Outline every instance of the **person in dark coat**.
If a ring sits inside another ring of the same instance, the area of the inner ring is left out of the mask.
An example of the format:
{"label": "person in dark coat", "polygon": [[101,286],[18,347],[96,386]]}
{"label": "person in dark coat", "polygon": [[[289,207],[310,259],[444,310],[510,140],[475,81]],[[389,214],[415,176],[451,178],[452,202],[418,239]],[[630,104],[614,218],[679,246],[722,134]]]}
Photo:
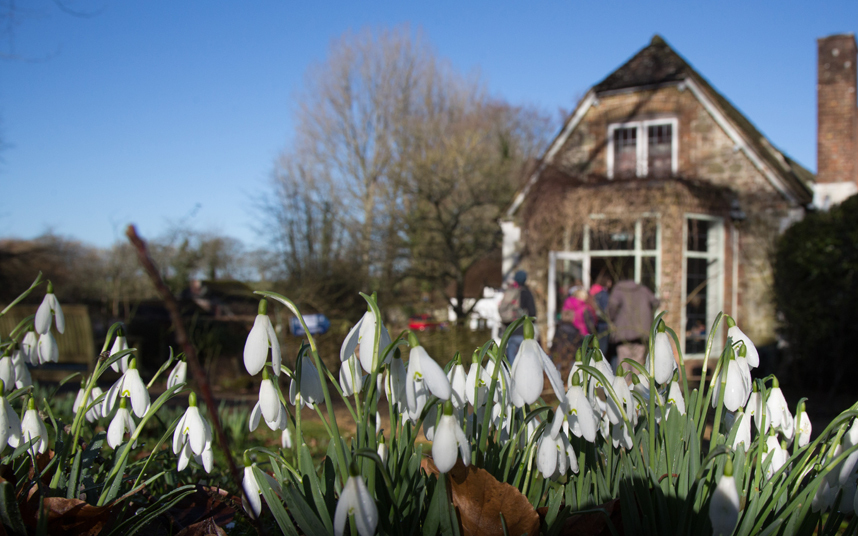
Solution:
{"label": "person in dark coat", "polygon": [[614,285],[609,298],[608,307],[608,314],[614,329],[611,334],[611,341],[617,344],[617,354],[620,364],[626,359],[631,359],[643,365],[645,360],[647,343],[654,313],[660,302],[654,295],[650,289],[631,280],[624,280]]}
{"label": "person in dark coat", "polygon": [[[534,298],[532,293],[526,284],[527,274],[524,270],[519,270],[514,275],[512,284],[520,288],[519,306],[528,317],[536,317],[536,307]],[[506,354],[510,365],[512,364],[518,351],[519,346],[524,341],[523,327],[520,327],[513,332],[507,343]]]}

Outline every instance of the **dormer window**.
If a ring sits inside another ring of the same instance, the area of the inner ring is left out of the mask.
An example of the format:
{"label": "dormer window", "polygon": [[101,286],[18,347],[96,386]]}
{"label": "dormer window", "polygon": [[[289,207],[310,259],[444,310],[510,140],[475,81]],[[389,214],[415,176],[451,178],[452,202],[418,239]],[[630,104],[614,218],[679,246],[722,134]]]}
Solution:
{"label": "dormer window", "polygon": [[651,176],[655,177],[666,176],[676,173],[678,165],[678,150],[677,119],[658,119],[609,125],[608,140],[607,169],[609,178],[636,176],[640,177]]}

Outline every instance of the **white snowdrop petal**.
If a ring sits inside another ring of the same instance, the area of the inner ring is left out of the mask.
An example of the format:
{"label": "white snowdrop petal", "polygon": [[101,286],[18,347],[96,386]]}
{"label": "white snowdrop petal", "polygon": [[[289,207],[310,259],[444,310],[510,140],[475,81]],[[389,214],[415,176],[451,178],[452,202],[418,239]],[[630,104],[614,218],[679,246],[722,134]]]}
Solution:
{"label": "white snowdrop petal", "polygon": [[458,457],[458,453],[456,437],[454,429],[457,425],[455,418],[451,415],[444,415],[441,418],[436,431],[433,443],[432,450],[433,460],[440,473],[447,473],[455,464]]}
{"label": "white snowdrop petal", "polygon": [[38,334],[43,335],[49,332],[52,319],[49,296],[52,294],[46,294],[36,312],[34,323],[34,328]]}
{"label": "white snowdrop petal", "polygon": [[359,333],[363,320],[363,316],[350,330],[341,347],[340,356],[341,363],[350,358],[356,351],[359,341]]}
{"label": "white snowdrop petal", "polygon": [[360,536],[374,536],[378,521],[378,512],[374,501],[368,491],[365,485],[362,477],[352,477],[356,479],[357,491],[353,506],[355,510],[355,522]]}
{"label": "white snowdrop petal", "polygon": [[266,421],[275,421],[279,420],[280,403],[276,389],[270,379],[263,379],[260,385],[259,396],[259,403],[263,416]]}
{"label": "white snowdrop petal", "polygon": [[258,402],[253,408],[250,415],[249,422],[249,428],[250,432],[255,431],[259,424],[260,419],[262,415],[260,403]]}
{"label": "white snowdrop petal", "polygon": [[124,376],[122,394],[130,398],[134,413],[138,418],[142,418],[148,410],[150,403],[150,397],[145,385],[142,380],[137,369],[128,369]]}
{"label": "white snowdrop petal", "polygon": [[267,316],[263,315],[257,315],[252,328],[247,337],[243,355],[245,367],[250,375],[255,375],[262,371],[267,359],[269,346],[267,330],[264,323],[263,316],[267,321]]}
{"label": "white snowdrop petal", "polygon": [[269,319],[266,316],[266,332],[269,345],[270,344],[272,360],[272,369],[275,376],[279,377],[281,372],[281,367],[282,361],[280,344],[275,330]]}
{"label": "white snowdrop petal", "polygon": [[[60,334],[64,334],[65,324],[64,317],[61,306],[55,294],[50,294],[46,297],[50,296],[50,304],[54,317],[57,330]],[[49,322],[50,324],[50,317]]]}

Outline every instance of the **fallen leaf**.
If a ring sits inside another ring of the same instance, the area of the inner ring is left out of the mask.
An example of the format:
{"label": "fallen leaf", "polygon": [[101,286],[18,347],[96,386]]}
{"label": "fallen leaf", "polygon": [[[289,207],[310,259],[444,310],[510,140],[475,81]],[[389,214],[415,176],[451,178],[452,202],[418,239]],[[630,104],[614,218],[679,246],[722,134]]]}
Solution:
{"label": "fallen leaf", "polygon": [[[509,536],[519,536],[525,533],[532,536],[539,534],[540,524],[540,517],[524,495],[516,488],[508,484],[500,482],[488,472],[472,465],[465,467],[461,460],[457,460],[456,464],[449,472],[452,501],[459,514],[462,532],[466,536],[504,536],[504,531],[500,516],[502,512]],[[425,459],[421,465],[429,474],[439,474],[431,460]]]}
{"label": "fallen leaf", "polygon": [[167,515],[171,518],[172,522],[177,526],[177,530],[187,528],[206,519],[212,519],[216,525],[224,526],[234,520],[235,510],[232,505],[240,504],[240,497],[230,496],[228,492],[222,489],[214,487],[207,487],[198,485],[191,494],[183,498],[167,511]]}
{"label": "fallen leaf", "polygon": [[207,519],[193,524],[179,532],[176,536],[227,536],[226,532],[216,523],[213,518],[207,518]]}
{"label": "fallen leaf", "polygon": [[[111,505],[96,507],[78,499],[69,499],[58,497],[48,497],[43,500],[48,519],[47,523],[48,533],[52,535],[67,535],[94,536],[100,533],[110,518]],[[25,524],[29,527],[35,529],[38,522],[39,497],[37,492],[31,492],[22,513]],[[33,491],[37,490],[34,485]]]}

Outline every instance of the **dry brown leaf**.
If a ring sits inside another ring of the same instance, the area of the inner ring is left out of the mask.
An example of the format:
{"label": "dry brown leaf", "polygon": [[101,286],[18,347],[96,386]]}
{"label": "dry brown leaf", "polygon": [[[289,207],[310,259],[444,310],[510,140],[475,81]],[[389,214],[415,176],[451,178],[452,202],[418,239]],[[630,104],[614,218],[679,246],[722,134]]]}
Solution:
{"label": "dry brown leaf", "polygon": [[231,497],[227,491],[214,487],[207,487],[198,485],[193,493],[183,498],[166,512],[178,529],[185,529],[205,519],[212,519],[215,524],[222,526],[227,524],[233,520],[235,511],[232,505],[241,503],[239,497]]}
{"label": "dry brown leaf", "polygon": [[[539,534],[540,524],[540,517],[524,495],[516,488],[508,484],[499,482],[496,478],[483,469],[471,465],[467,467],[459,459],[449,473],[452,501],[459,514],[462,532],[466,536],[503,536],[504,532],[500,514],[502,513],[509,535],[518,536],[525,534],[535,536]],[[420,464],[428,473],[438,474],[437,469],[429,459]]]}
{"label": "dry brown leaf", "polygon": [[[111,505],[96,507],[78,499],[69,499],[58,497],[46,497],[44,501],[44,507],[48,516],[48,533],[52,535],[67,535],[94,536],[100,533],[110,518]],[[31,528],[35,529],[37,525],[39,500],[37,492],[31,492],[22,512],[22,516],[26,525]],[[32,490],[36,490],[35,485]]]}
{"label": "dry brown leaf", "polygon": [[184,529],[177,534],[177,536],[227,536],[226,532],[216,523],[213,518],[207,518]]}
{"label": "dry brown leaf", "polygon": [[[589,513],[585,514],[574,515],[566,519],[558,536],[610,536],[612,533],[609,527],[606,516],[599,513]],[[615,499],[593,508],[600,508],[606,510],[611,520],[619,535],[623,534],[621,509],[619,499]],[[547,507],[538,509],[540,517],[544,517],[547,512]]]}

